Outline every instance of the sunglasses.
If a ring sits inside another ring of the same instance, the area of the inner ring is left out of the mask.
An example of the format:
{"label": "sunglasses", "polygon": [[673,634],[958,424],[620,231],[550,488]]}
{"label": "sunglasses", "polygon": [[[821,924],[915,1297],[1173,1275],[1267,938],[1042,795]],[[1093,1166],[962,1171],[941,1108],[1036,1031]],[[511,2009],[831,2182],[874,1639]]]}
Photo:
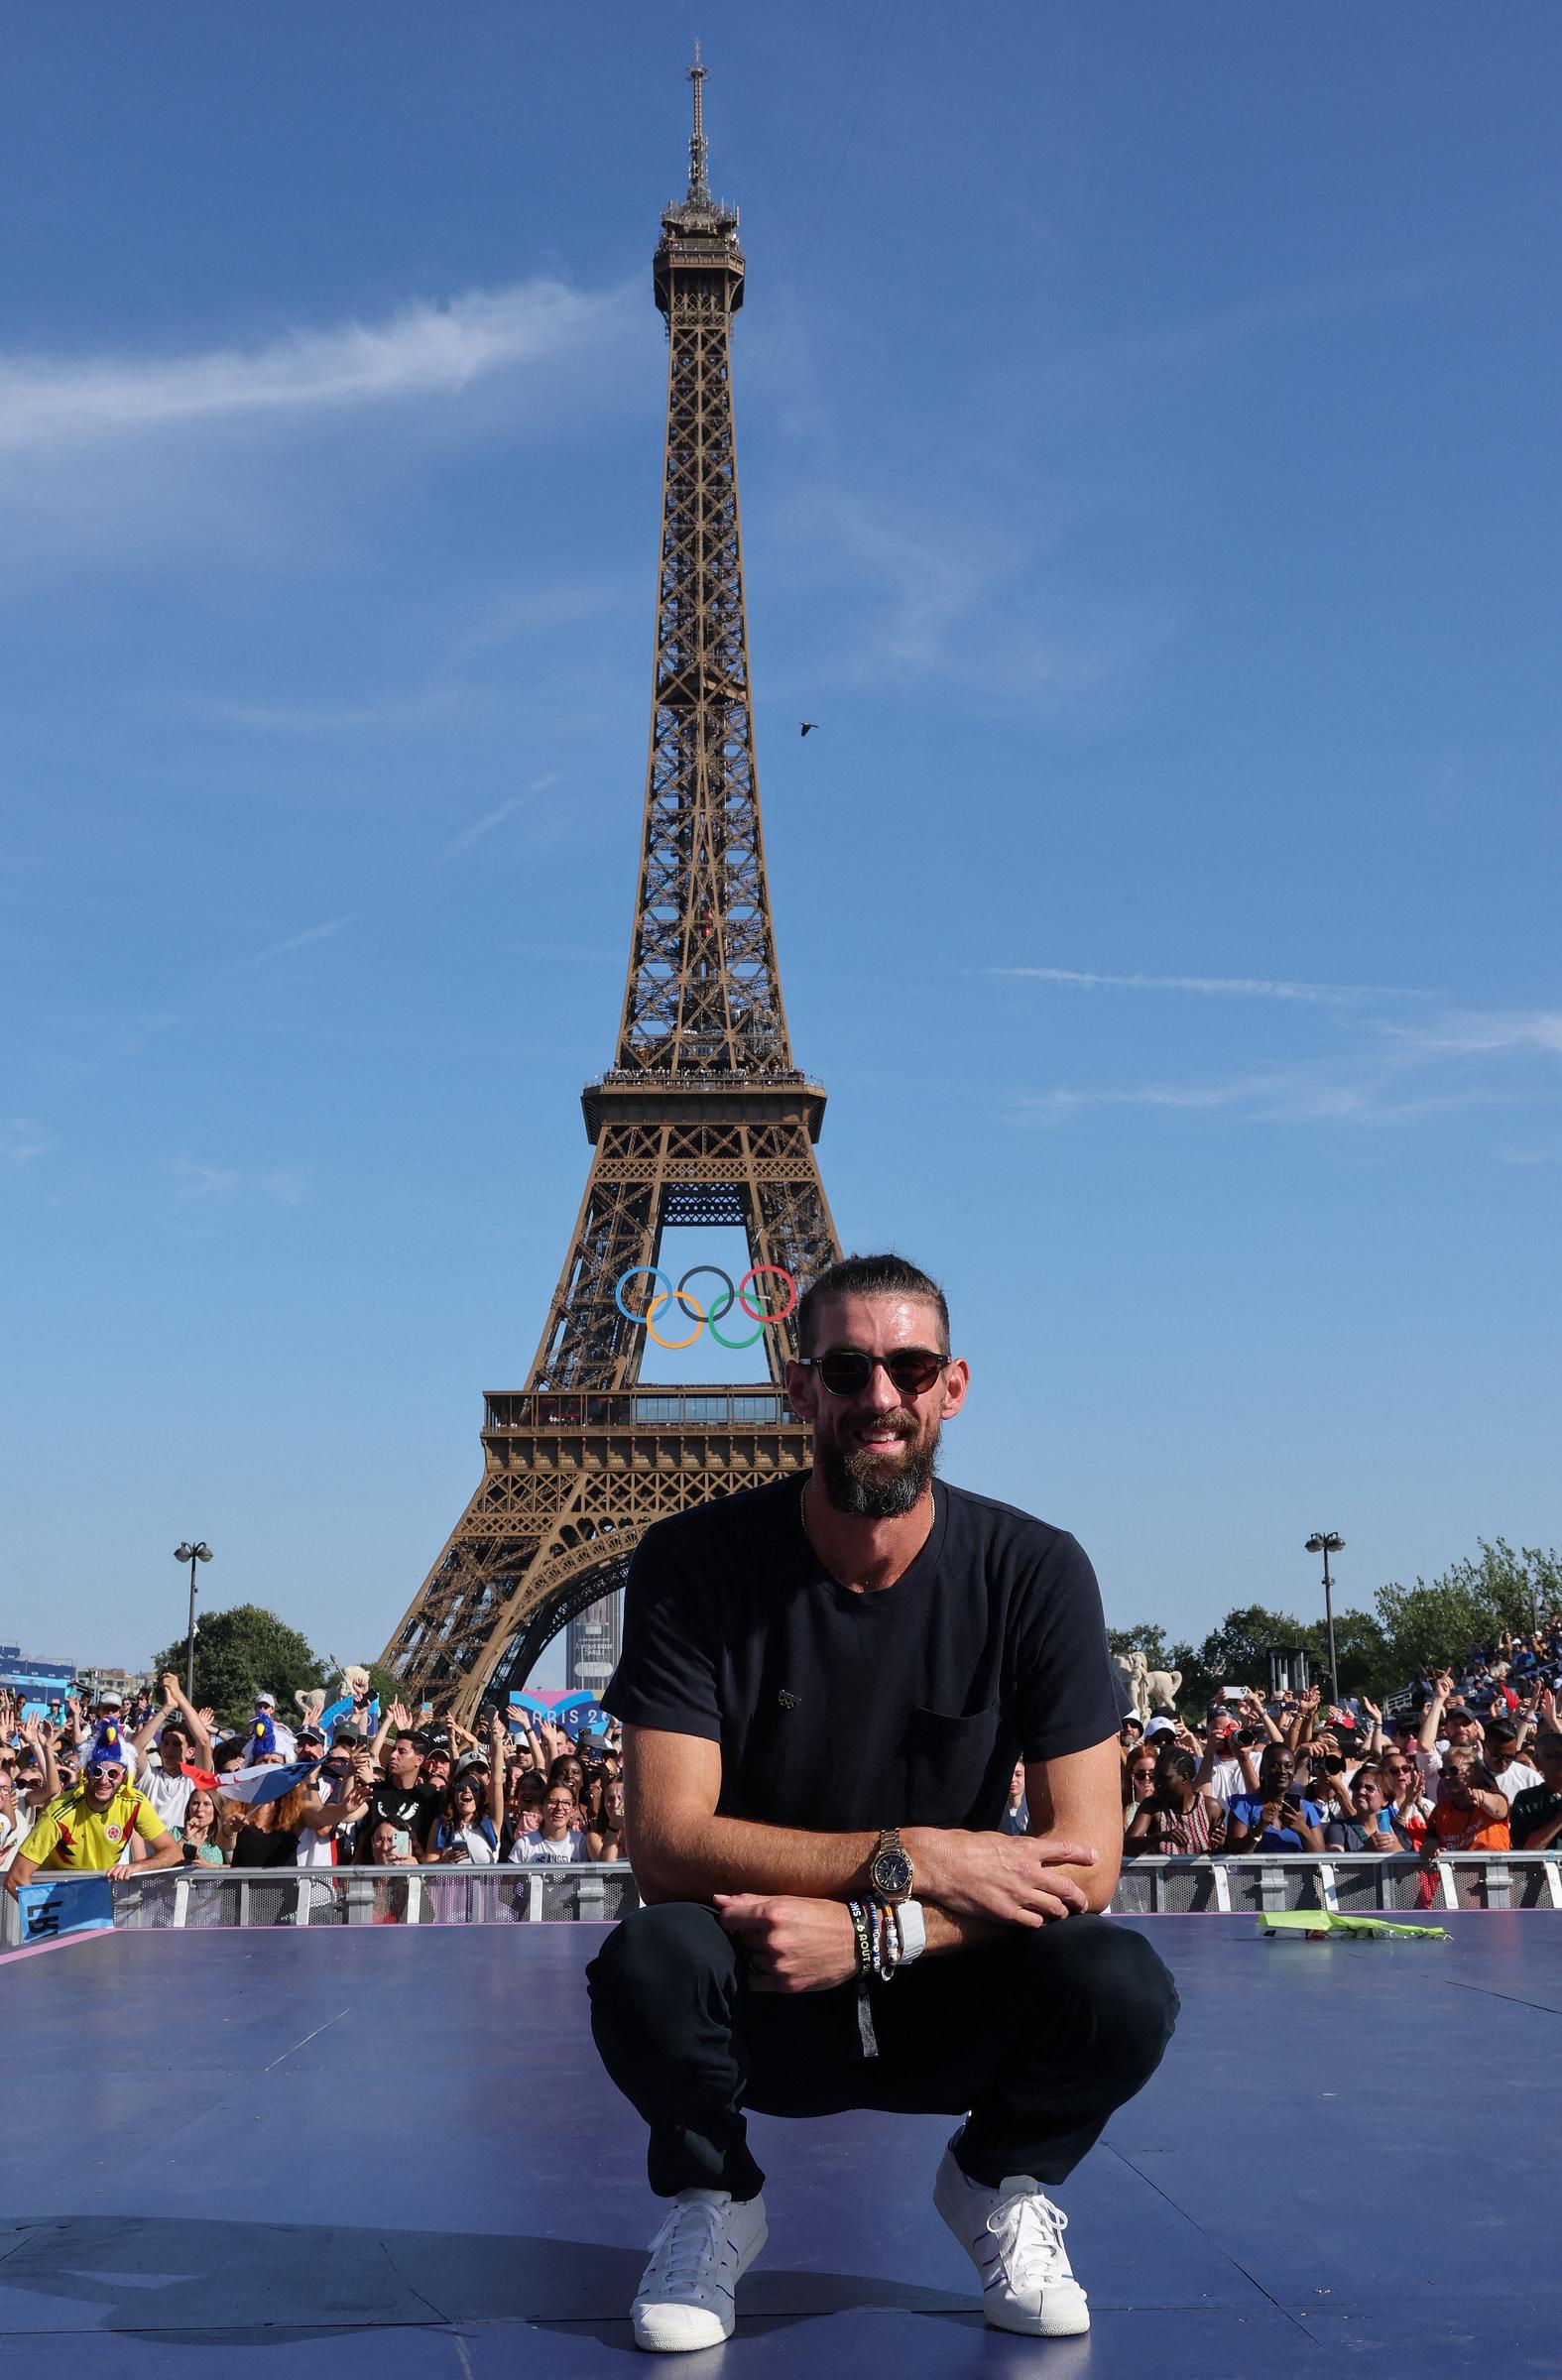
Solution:
{"label": "sunglasses", "polygon": [[824,1388],[838,1397],[859,1394],[867,1387],[877,1368],[882,1367],[899,1394],[920,1394],[928,1390],[951,1360],[924,1349],[902,1349],[884,1357],[853,1349],[840,1349],[815,1357],[795,1358],[798,1366],[815,1369]]}
{"label": "sunglasses", "polygon": [[85,1773],[89,1781],[96,1783],[123,1778],[125,1771],[121,1764],[94,1762],[88,1764]]}

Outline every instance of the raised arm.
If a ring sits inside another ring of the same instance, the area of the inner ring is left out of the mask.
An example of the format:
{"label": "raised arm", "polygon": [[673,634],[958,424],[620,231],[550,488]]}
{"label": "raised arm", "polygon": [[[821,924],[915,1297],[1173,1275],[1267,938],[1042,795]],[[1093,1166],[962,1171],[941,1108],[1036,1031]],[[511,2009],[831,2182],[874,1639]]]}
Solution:
{"label": "raised arm", "polygon": [[45,1723],[35,1719],[24,1726],[22,1732],[24,1740],[31,1742],[38,1752],[44,1774],[45,1796],[45,1807],[60,1797],[60,1787],[55,1755],[53,1730]]}
{"label": "raised arm", "polygon": [[[170,1707],[178,1710],[189,1733],[193,1749],[202,1767],[210,1768],[212,1754],[212,1745],[209,1732],[201,1717],[180,1687],[176,1673],[172,1671],[164,1674],[161,1682]],[[136,1740],[140,1749],[140,1737]]]}
{"label": "raised arm", "polygon": [[411,1729],[413,1714],[406,1705],[397,1701],[391,1703],[383,1714],[378,1727],[369,1746],[370,1755],[377,1763],[381,1760],[391,1726],[395,1725],[399,1733]]}
{"label": "raised arm", "polygon": [[1424,1713],[1419,1739],[1419,1748],[1426,1753],[1435,1752],[1446,1704],[1452,1693],[1453,1681],[1450,1673],[1443,1671],[1436,1675],[1434,1697]]}
{"label": "raised arm", "polygon": [[488,1784],[487,1813],[495,1834],[495,1857],[498,1858],[498,1842],[504,1825],[506,1766],[509,1738],[502,1712],[496,1707],[490,1726],[488,1749]]}
{"label": "raised arm", "polygon": [[1279,1743],[1285,1740],[1280,1727],[1268,1710],[1262,1698],[1249,1689],[1239,1710],[1239,1716],[1251,1726],[1261,1727],[1269,1741]]}

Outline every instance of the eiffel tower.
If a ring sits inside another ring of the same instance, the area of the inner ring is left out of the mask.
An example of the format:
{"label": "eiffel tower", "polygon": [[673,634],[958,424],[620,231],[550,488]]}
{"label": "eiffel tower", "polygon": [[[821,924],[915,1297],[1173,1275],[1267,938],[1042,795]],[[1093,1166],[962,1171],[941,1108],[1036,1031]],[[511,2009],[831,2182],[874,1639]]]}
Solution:
{"label": "eiffel tower", "polygon": [[[633,1549],[652,1520],[810,1464],[809,1432],[789,1412],[781,1364],[796,1348],[781,1272],[801,1287],[841,1253],[814,1153],[826,1101],[822,1086],[794,1068],[776,960],[756,776],[730,361],[731,322],[745,296],[737,211],[711,197],[696,45],[687,195],[662,213],[653,285],[668,333],[666,426],[654,683],[638,894],[615,1064],[581,1093],[591,1163],[574,1231],[524,1390],[486,1394],[482,1481],[381,1658],[412,1693],[449,1702],[468,1725],[484,1700],[523,1685],[546,1643],[578,1612],[621,1587]],[[740,1342],[759,1322],[771,1384],[641,1389],[647,1305],[667,1341],[709,1312]],[[622,1291],[626,1271],[654,1265],[666,1228],[742,1227],[754,1268],[740,1308],[689,1271],[684,1294],[660,1296],[647,1273]]]}

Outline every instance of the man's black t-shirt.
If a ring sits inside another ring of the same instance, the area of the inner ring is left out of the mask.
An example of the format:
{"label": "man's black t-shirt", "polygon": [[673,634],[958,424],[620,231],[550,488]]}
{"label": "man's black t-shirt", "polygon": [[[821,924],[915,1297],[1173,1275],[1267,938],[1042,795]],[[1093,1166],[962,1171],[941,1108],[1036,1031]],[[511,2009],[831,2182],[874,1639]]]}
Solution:
{"label": "man's black t-shirt", "polygon": [[1562,1809],[1562,1793],[1543,1785],[1523,1789],[1512,1801],[1509,1813],[1510,1842],[1514,1849],[1523,1849],[1526,1837],[1537,1828],[1552,1821]]}
{"label": "man's black t-shirt", "polygon": [[721,1815],[826,1833],[910,1825],[996,1829],[1004,1813],[1014,1761],[1071,1754],[1117,1733],[1120,1706],[1093,1569],[1075,1538],[1010,1506],[935,1482],[933,1529],[914,1563],[891,1589],[857,1594],[840,1585],[814,1554],[801,1523],[801,1482],[791,1478],[704,1505],[652,1527],[634,1556],[627,1581],[622,1657],[603,1704],[625,1723],[717,1740],[722,1750]]}
{"label": "man's black t-shirt", "polygon": [[386,1778],[374,1787],[367,1813],[360,1824],[356,1842],[360,1845],[369,1842],[376,1827],[383,1821],[409,1832],[414,1849],[420,1851],[425,1847],[427,1835],[444,1798],[436,1787],[420,1784],[405,1788]]}

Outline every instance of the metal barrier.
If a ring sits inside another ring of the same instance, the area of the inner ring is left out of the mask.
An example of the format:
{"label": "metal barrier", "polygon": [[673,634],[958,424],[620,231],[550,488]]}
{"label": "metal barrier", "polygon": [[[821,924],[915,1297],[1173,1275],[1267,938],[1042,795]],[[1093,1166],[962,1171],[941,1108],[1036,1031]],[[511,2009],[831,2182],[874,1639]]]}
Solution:
{"label": "metal barrier", "polygon": [[[38,1883],[61,1888],[109,1886],[115,1929],[143,1930],[390,1924],[419,1925],[614,1921],[641,1905],[627,1864],[476,1866],[457,1873],[443,1867],[258,1869],[184,1867],[122,1879],[44,1877]],[[1323,1854],[1137,1858],[1126,1862],[1111,1908],[1118,1914],[1255,1913],[1311,1908],[1344,1913],[1477,1909],[1562,1909],[1562,1852],[1443,1854],[1431,1865],[1409,1855]],[[62,1910],[49,1928],[26,1928],[16,1901],[0,1892],[0,1948],[17,1949],[42,1932],[52,1936],[74,1930]]]}
{"label": "metal barrier", "polygon": [[1547,1852],[1444,1853],[1430,1864],[1414,1856],[1347,1853],[1198,1857],[1141,1857],[1125,1861],[1112,1909],[1121,1914],[1262,1912],[1311,1908],[1342,1913],[1562,1907],[1562,1853]]}
{"label": "metal barrier", "polygon": [[[115,1930],[217,1929],[386,1924],[438,1925],[567,1921],[612,1922],[640,1903],[629,1865],[540,1864],[451,1868],[432,1866],[241,1869],[200,1865],[117,1878],[46,1875],[36,1879],[60,1903],[78,1887],[109,1889]],[[57,1907],[53,1924],[27,1926],[13,1896],[0,1893],[0,1948],[12,1949],[75,1930],[67,1908]]]}

